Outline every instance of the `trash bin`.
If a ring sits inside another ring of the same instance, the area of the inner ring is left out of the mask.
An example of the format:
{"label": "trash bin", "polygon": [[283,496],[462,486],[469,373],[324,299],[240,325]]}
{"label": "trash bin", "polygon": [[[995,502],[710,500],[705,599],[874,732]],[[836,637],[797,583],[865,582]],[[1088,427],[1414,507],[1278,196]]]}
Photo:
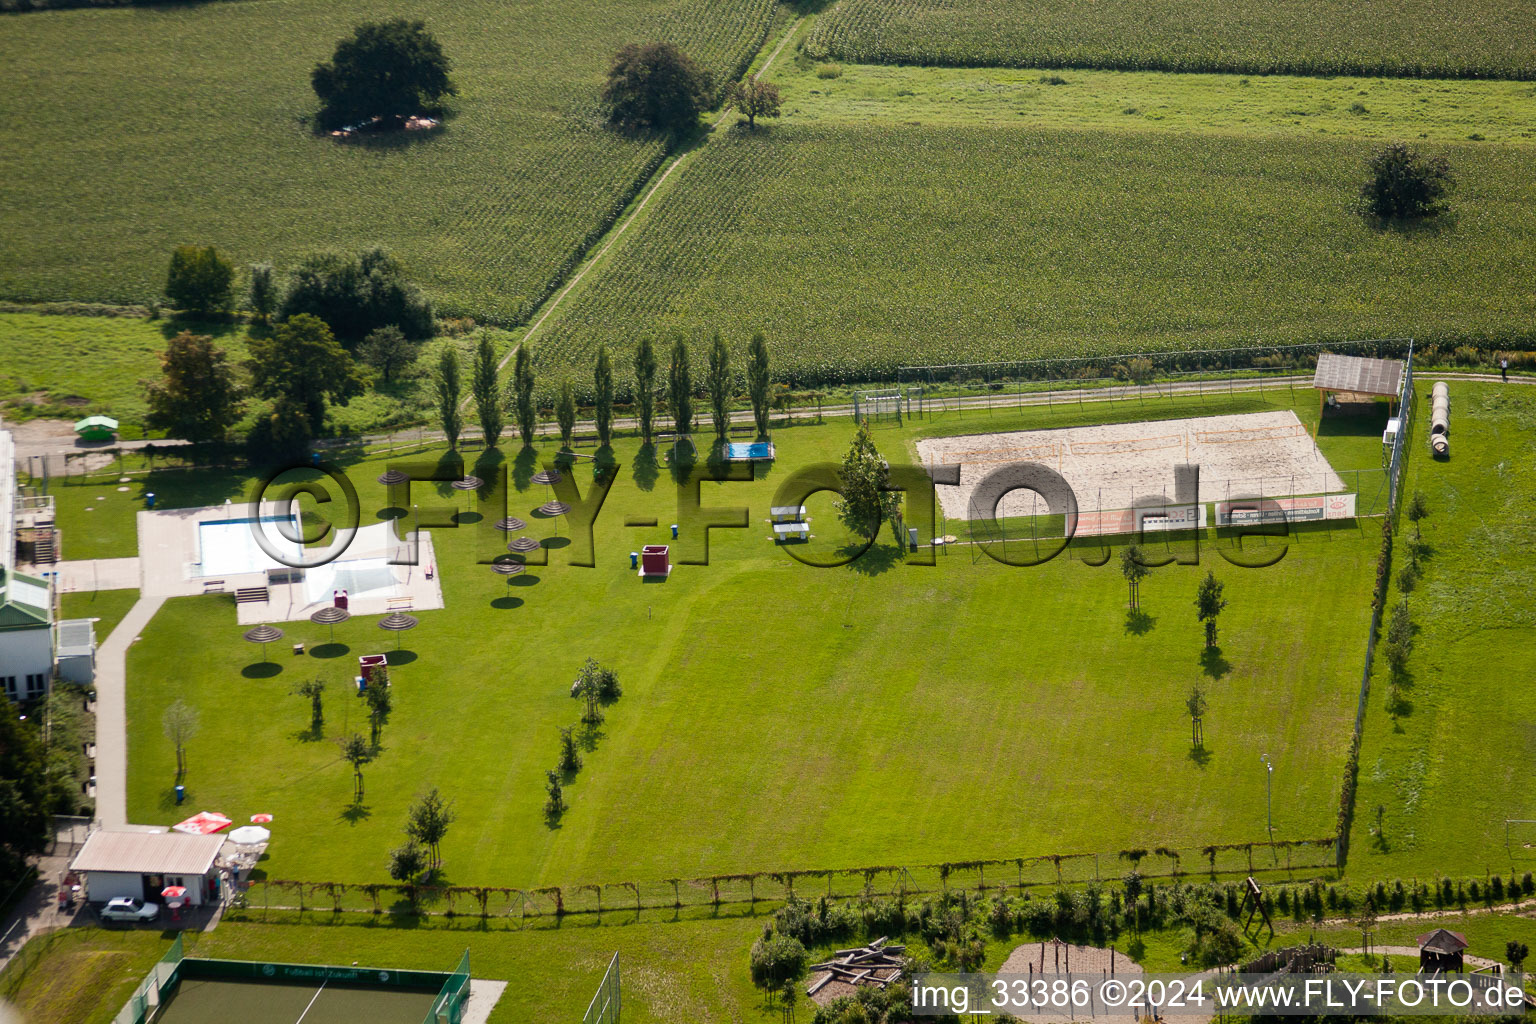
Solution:
{"label": "trash bin", "polygon": [[630,552],[631,564],[631,569],[638,569],[638,559],[639,557],[638,552]]}
{"label": "trash bin", "polygon": [[175,796],[176,804],[178,805],[182,804],[185,798],[185,786],[181,784],[177,784],[175,787]]}
{"label": "trash bin", "polygon": [[145,496],[148,509],[152,509],[155,507],[156,499],[156,494],[153,492],[147,492]]}
{"label": "trash bin", "polygon": [[672,538],[675,539],[678,537],[678,524],[671,524],[670,528]]}

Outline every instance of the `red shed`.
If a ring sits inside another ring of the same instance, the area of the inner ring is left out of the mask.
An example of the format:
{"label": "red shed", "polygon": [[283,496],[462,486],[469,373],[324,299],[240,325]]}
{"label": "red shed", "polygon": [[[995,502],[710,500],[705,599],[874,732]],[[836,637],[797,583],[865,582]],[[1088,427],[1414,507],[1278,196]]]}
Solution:
{"label": "red shed", "polygon": [[657,576],[664,577],[669,576],[670,570],[669,547],[665,545],[644,545],[641,550],[641,561],[639,573],[641,577]]}

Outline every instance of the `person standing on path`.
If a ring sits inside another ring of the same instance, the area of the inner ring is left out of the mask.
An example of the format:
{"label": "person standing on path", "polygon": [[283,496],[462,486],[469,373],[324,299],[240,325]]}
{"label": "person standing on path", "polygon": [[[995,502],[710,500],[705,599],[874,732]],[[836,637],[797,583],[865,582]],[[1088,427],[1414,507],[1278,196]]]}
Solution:
{"label": "person standing on path", "polygon": [[1500,366],[1502,381],[1507,384],[1507,376],[1508,360],[1506,356],[1500,359]]}

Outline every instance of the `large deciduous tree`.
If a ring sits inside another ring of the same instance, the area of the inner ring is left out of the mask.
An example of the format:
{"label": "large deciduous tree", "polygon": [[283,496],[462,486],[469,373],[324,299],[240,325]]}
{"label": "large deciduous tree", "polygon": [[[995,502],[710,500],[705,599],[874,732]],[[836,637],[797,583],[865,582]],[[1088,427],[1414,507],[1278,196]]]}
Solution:
{"label": "large deciduous tree", "polygon": [[403,266],[382,248],[371,248],[351,257],[328,252],[310,255],[293,270],[278,314],[284,320],[305,312],[327,322],[335,335],[350,346],[381,327],[395,326],[410,340],[422,340],[434,336],[436,326],[431,303],[416,286],[405,278]]}
{"label": "large deciduous tree", "polygon": [[234,267],[211,246],[182,245],[174,250],[168,269],[165,293],[171,304],[180,310],[193,313],[210,313],[228,309],[231,305]]}
{"label": "large deciduous tree", "polygon": [[568,377],[561,380],[556,407],[556,419],[563,448],[570,448],[577,415],[577,406],[573,384]]}
{"label": "large deciduous tree", "polygon": [[385,383],[389,383],[412,368],[419,355],[419,343],[407,338],[395,325],[389,325],[370,332],[363,340],[358,349],[358,355],[369,365],[379,371]]}
{"label": "large deciduous tree", "polygon": [[457,92],[449,74],[451,65],[438,42],[422,22],[397,18],[379,22],[367,22],[356,27],[352,35],[339,41],[331,61],[318,64],[311,73],[311,84],[322,105],[318,118],[322,127],[330,129],[376,117],[399,120],[414,114],[436,112],[442,99]]}
{"label": "large deciduous tree", "polygon": [[1367,213],[1384,221],[1409,221],[1436,216],[1448,210],[1448,200],[1457,183],[1444,156],[1425,156],[1403,142],[1392,142],[1368,159],[1368,177],[1361,190],[1362,203]]}
{"label": "large deciduous tree", "polygon": [[754,75],[733,84],[728,97],[743,114],[747,116],[749,129],[755,129],[756,117],[768,117],[777,118],[780,114],[780,95],[776,85],[759,81]]}
{"label": "large deciduous tree", "polygon": [[840,520],[852,531],[871,540],[876,536],[883,521],[890,519],[897,534],[897,543],[902,541],[895,524],[900,498],[899,492],[886,489],[889,482],[889,467],[874,443],[869,424],[861,423],[838,472],[842,495],[835,505]]}
{"label": "large deciduous tree", "polygon": [[712,103],[713,87],[710,74],[696,65],[686,54],[671,43],[627,44],[615,57],[601,96],[612,121],[628,127],[680,133],[686,132],[697,124],[698,114]]}
{"label": "large deciduous tree", "polygon": [[224,351],[216,346],[210,336],[182,332],[171,339],[160,357],[162,379],[146,385],[146,399],[149,409],[146,424],[153,429],[165,431],[169,436],[193,442],[221,441],[243,414],[243,390]]}
{"label": "large deciduous tree", "polygon": [[267,322],[278,307],[279,297],[274,268],[270,263],[262,263],[250,264],[248,271],[247,304],[249,309],[263,323]]}
{"label": "large deciduous tree", "polygon": [[48,800],[46,753],[33,720],[23,720],[8,706],[0,716],[0,887],[3,892],[14,892],[29,874],[29,857],[42,853],[48,841],[52,822]]}
{"label": "large deciduous tree", "polygon": [[262,397],[274,399],[285,415],[299,414],[313,436],[323,428],[328,402],[344,406],[363,392],[367,382],[366,374],[338,342],[325,322],[309,314],[298,314],[275,327],[270,337],[251,339],[249,365],[254,393]]}

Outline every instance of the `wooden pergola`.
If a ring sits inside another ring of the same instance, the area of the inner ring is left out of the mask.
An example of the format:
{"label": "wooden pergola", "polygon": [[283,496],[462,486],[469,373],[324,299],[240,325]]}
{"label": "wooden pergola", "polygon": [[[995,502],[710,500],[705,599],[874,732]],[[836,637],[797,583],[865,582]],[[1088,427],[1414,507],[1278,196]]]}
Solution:
{"label": "wooden pergola", "polygon": [[1420,971],[1424,973],[1449,972],[1461,972],[1463,968],[1463,955],[1468,945],[1465,935],[1441,928],[1416,937],[1420,952]]}
{"label": "wooden pergola", "polygon": [[1370,400],[1385,397],[1389,400],[1389,416],[1395,411],[1394,406],[1401,392],[1405,364],[1400,360],[1366,358],[1322,352],[1318,357],[1313,386],[1319,393],[1319,425],[1329,395],[1343,395],[1353,398]]}

